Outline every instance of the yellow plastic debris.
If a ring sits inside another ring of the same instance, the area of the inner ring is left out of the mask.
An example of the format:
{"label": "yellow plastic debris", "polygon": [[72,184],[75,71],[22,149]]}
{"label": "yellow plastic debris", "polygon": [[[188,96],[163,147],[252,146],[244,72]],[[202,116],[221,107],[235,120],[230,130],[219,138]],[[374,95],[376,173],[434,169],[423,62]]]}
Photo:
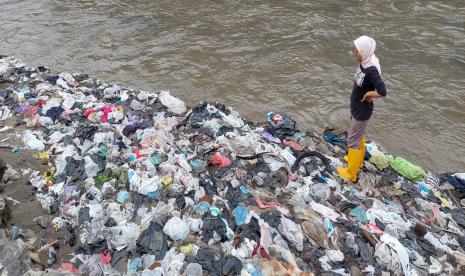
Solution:
{"label": "yellow plastic debris", "polygon": [[170,177],[162,177],[162,182],[164,186],[169,186],[173,183],[173,179]]}
{"label": "yellow plastic debris", "polygon": [[41,151],[43,152],[39,152],[38,155],[40,160],[46,160],[50,159],[50,156],[48,151]]}
{"label": "yellow plastic debris", "polygon": [[158,129],[166,129],[167,127],[167,125],[163,123],[158,123],[154,126]]}
{"label": "yellow plastic debris", "polygon": [[50,168],[50,169],[44,172],[43,176],[46,182],[49,182],[54,178],[55,174],[55,168]]}
{"label": "yellow plastic debris", "polygon": [[192,255],[193,248],[192,244],[187,244],[189,245],[181,246],[180,249],[181,253],[183,253],[185,255]]}
{"label": "yellow plastic debris", "polygon": [[441,207],[446,208],[446,207],[448,208],[452,208],[450,209],[454,208],[454,207],[451,202],[447,199],[441,196],[441,193],[439,191],[435,191],[437,192],[434,192],[434,194],[437,198],[441,200]]}

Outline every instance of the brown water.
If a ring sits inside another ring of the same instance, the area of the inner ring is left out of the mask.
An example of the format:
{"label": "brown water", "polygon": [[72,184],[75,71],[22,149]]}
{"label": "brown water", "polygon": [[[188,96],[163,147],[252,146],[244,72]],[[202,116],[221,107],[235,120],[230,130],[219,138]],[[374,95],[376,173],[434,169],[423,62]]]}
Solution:
{"label": "brown water", "polygon": [[369,126],[368,138],[377,141],[391,153],[402,156],[435,172],[447,170],[465,170],[465,0],[431,1],[330,1],[326,0],[298,1],[254,1],[218,0],[214,1],[136,0],[132,1],[100,0],[0,0],[0,54],[15,55],[30,64],[47,66],[60,71],[80,71],[89,73],[105,80],[140,89],[153,90],[169,89],[192,105],[202,100],[217,100],[229,105],[254,120],[262,120],[270,110],[286,113],[296,119],[302,129],[320,131],[328,124],[345,127],[348,123],[348,104],[355,64],[351,51],[353,39],[362,34],[373,36],[378,42],[377,54],[381,61],[383,73],[389,96],[376,102],[375,111]]}

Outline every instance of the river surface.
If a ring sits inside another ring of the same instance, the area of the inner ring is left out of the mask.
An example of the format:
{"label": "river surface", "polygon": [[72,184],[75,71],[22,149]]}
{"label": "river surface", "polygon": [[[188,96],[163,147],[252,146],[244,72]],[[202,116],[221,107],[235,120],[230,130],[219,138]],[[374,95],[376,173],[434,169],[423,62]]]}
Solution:
{"label": "river surface", "polygon": [[354,39],[363,33],[377,39],[377,54],[381,62],[383,75],[388,91],[388,98],[376,100],[374,114],[368,127],[368,138],[376,141],[392,154],[399,155],[434,172],[465,170],[465,0],[431,1],[379,1],[329,0],[296,1],[276,0],[256,1],[218,0],[214,1],[140,0],[127,1],[105,0],[0,0],[0,54],[15,55],[28,64],[48,66],[56,71],[81,72],[89,73],[107,81],[139,89],[155,91],[167,89],[191,105],[203,100],[220,101],[231,106],[252,120],[264,120],[267,111],[276,111],[290,115],[298,122],[301,129],[321,132],[327,124],[345,128],[349,121],[348,99],[350,95],[356,65],[351,51]]}

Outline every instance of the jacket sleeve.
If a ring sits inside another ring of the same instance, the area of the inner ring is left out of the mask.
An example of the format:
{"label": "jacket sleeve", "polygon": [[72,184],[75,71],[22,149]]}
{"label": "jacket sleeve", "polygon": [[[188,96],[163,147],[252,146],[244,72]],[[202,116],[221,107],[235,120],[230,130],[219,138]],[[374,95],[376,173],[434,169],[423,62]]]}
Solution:
{"label": "jacket sleeve", "polygon": [[372,81],[373,85],[379,94],[384,97],[387,95],[387,91],[386,90],[385,85],[376,67],[372,67],[369,73],[371,81]]}

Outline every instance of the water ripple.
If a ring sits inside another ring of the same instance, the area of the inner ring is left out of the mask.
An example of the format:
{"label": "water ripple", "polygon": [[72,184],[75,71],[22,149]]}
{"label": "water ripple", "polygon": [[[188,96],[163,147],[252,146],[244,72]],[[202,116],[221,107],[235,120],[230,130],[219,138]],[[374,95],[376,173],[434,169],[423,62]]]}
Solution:
{"label": "water ripple", "polygon": [[432,171],[465,170],[465,83],[463,76],[465,64],[465,7],[462,0],[438,1],[404,1],[360,2],[355,0],[339,1],[263,1],[208,1],[144,0],[126,1],[104,0],[3,0],[0,15],[0,53],[18,56],[28,63],[48,66],[58,71],[84,71],[106,80],[145,90],[169,89],[190,104],[206,99],[223,101],[254,120],[262,120],[265,113],[270,110],[284,112],[294,117],[303,128],[320,131],[328,124],[346,126],[349,119],[348,102],[355,65],[351,51],[353,39],[362,33],[376,37],[378,44],[377,54],[380,58],[389,97],[377,102],[374,115],[368,130],[370,138],[377,141],[392,153],[402,155]]}

